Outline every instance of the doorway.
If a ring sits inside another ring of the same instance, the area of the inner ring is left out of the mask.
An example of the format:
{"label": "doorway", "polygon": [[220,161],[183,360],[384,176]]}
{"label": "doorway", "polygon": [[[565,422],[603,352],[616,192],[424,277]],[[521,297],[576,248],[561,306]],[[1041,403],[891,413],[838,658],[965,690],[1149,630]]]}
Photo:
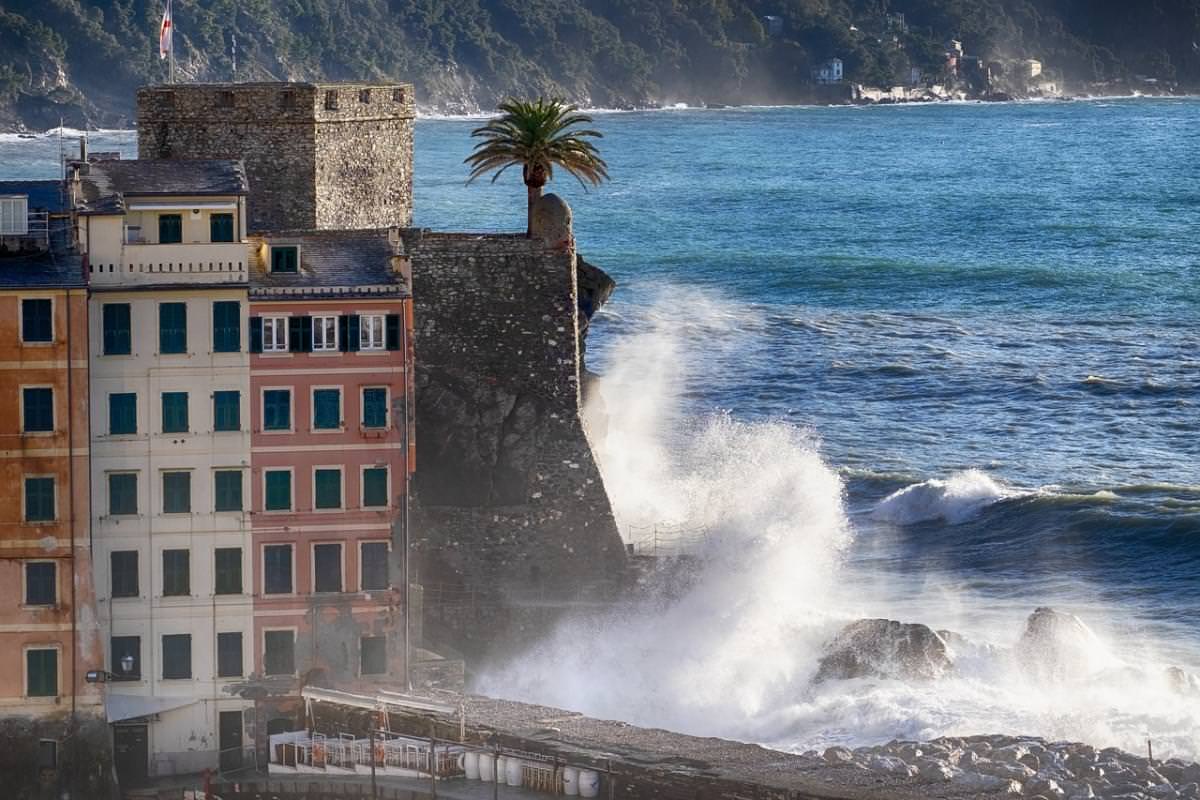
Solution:
{"label": "doorway", "polygon": [[113,729],[114,745],[114,759],[118,782],[122,790],[145,786],[148,781],[148,725],[115,725]]}
{"label": "doorway", "polygon": [[244,766],[243,759],[243,719],[241,711],[221,711],[219,715],[219,746],[220,750],[219,767],[221,773],[225,773],[238,770]]}

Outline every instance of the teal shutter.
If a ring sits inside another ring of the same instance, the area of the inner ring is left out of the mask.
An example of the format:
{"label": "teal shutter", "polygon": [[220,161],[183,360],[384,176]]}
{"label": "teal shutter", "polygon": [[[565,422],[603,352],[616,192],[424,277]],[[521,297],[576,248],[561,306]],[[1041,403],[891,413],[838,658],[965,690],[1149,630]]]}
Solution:
{"label": "teal shutter", "polygon": [[388,468],[376,468],[363,469],[362,476],[363,485],[362,490],[363,498],[362,503],[364,507],[386,507],[388,503]]}
{"label": "teal shutter", "polygon": [[291,593],[293,589],[292,576],[292,545],[283,544],[264,546],[264,594],[282,594]]}
{"label": "teal shutter", "polygon": [[360,581],[362,590],[382,590],[388,588],[388,544],[384,542],[368,542],[362,544],[360,548]]}
{"label": "teal shutter", "polygon": [[103,355],[127,355],[131,353],[131,320],[129,304],[119,303],[103,304],[102,311],[103,339]]}
{"label": "teal shutter", "polygon": [[234,241],[234,218],[232,213],[215,213],[210,215],[210,241],[216,243],[230,243]]}
{"label": "teal shutter", "polygon": [[25,388],[22,393],[23,410],[22,431],[27,432],[53,432],[54,425],[53,388]]}
{"label": "teal shutter", "polygon": [[213,393],[214,413],[214,431],[240,431],[240,391],[217,391]]}
{"label": "teal shutter", "polygon": [[313,427],[317,430],[326,430],[337,429],[341,426],[340,401],[341,392],[337,389],[320,389],[313,392],[314,407]]}
{"label": "teal shutter", "polygon": [[58,651],[52,649],[26,650],[27,670],[27,695],[31,697],[53,697],[58,695]]}
{"label": "teal shutter", "polygon": [[159,304],[159,350],[161,354],[181,354],[186,352],[187,339],[186,304],[179,301]]}
{"label": "teal shutter", "polygon": [[191,474],[187,472],[165,472],[163,476],[163,513],[187,513],[191,512],[190,503],[190,482]]}
{"label": "teal shutter", "polygon": [[366,388],[362,393],[363,400],[362,419],[363,428],[385,428],[387,424],[387,390],[383,388]]}
{"label": "teal shutter", "polygon": [[22,304],[22,340],[27,343],[42,342],[49,342],[53,341],[52,302],[48,299],[23,299]]}
{"label": "teal shutter", "polygon": [[109,394],[109,435],[128,435],[137,433],[136,393],[131,393]]}
{"label": "teal shutter", "polygon": [[249,353],[261,353],[263,349],[263,321],[261,317],[255,316],[251,316],[248,321],[250,338]]}
{"label": "teal shutter", "polygon": [[239,594],[243,592],[242,573],[242,548],[216,548],[215,553],[215,570],[216,574],[215,589],[215,594]]}
{"label": "teal shutter", "polygon": [[29,522],[46,522],[55,520],[55,479],[51,477],[41,477],[37,478],[26,478],[24,487],[25,495],[25,519]]}
{"label": "teal shutter", "polygon": [[134,515],[138,513],[137,506],[137,475],[133,473],[121,473],[109,475],[109,501],[110,515]]}
{"label": "teal shutter", "polygon": [[401,329],[400,316],[396,314],[388,314],[385,319],[386,341],[386,349],[396,351],[400,349],[400,335]]}
{"label": "teal shutter", "polygon": [[266,390],[263,394],[263,429],[269,431],[285,431],[291,428],[290,409],[291,390]]}
{"label": "teal shutter", "polygon": [[277,470],[267,472],[265,479],[265,509],[269,511],[276,511],[291,510],[292,502],[291,472]]}
{"label": "teal shutter", "polygon": [[243,511],[242,485],[242,472],[238,470],[220,470],[215,473],[215,511]]}
{"label": "teal shutter", "polygon": [[239,352],[241,348],[240,309],[240,301],[215,301],[213,305],[213,352],[218,353]]}
{"label": "teal shutter", "polygon": [[182,217],[178,214],[160,214],[158,217],[158,229],[159,231],[158,240],[160,244],[182,243]]}
{"label": "teal shutter", "polygon": [[344,339],[348,351],[355,352],[360,350],[361,342],[361,318],[357,315],[349,315],[342,318],[346,320],[346,333]]}
{"label": "teal shutter", "polygon": [[138,558],[138,551],[113,551],[110,555],[110,564],[111,596],[115,598],[137,597],[139,593]]}
{"label": "teal shutter", "polygon": [[163,392],[161,397],[162,403],[162,433],[183,433],[189,430],[188,392]]}
{"label": "teal shutter", "polygon": [[316,469],[315,474],[315,488],[314,509],[336,509],[341,508],[341,469]]}
{"label": "teal shutter", "polygon": [[190,594],[190,551],[184,549],[162,550],[163,566],[163,596],[186,596]]}

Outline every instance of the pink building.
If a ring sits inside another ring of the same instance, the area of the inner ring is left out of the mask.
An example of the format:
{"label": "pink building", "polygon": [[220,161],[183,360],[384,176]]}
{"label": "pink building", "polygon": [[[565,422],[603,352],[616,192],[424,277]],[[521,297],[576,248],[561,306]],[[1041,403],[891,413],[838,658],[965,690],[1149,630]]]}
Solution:
{"label": "pink building", "polygon": [[298,688],[308,684],[343,689],[406,686],[406,641],[403,584],[409,478],[414,465],[411,430],[412,310],[408,262],[400,256],[399,243],[386,229],[269,234],[259,237],[250,281],[251,401],[251,486],[254,605],[253,672],[266,678],[274,697],[260,705],[260,722],[272,732],[298,727]]}

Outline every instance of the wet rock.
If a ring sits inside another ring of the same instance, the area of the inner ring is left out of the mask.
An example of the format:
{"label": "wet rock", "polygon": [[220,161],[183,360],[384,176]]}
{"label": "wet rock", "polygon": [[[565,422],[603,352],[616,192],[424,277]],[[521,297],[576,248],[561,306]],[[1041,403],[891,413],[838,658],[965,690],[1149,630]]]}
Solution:
{"label": "wet rock", "polygon": [[1193,763],[1186,766],[1181,770],[1179,778],[1175,783],[1190,784],[1200,784],[1200,763]]}
{"label": "wet rock", "polygon": [[981,762],[973,768],[978,772],[1002,778],[1024,782],[1034,777],[1035,772],[1024,765],[1016,762]]}
{"label": "wet rock", "polygon": [[918,775],[922,780],[930,782],[948,782],[954,777],[955,771],[948,766],[941,763],[934,762],[928,763],[921,767]]}
{"label": "wet rock", "polygon": [[1060,800],[1067,795],[1057,781],[1050,779],[1035,778],[1024,785],[1026,794],[1039,795],[1047,798],[1047,800]]}
{"label": "wet rock", "polygon": [[847,764],[853,761],[854,755],[850,750],[844,747],[836,746],[828,747],[824,752],[823,757],[826,763],[833,765]]}
{"label": "wet rock", "polygon": [[1015,648],[1014,652],[1023,669],[1035,679],[1045,681],[1060,681],[1070,678],[1079,678],[1091,672],[1093,655],[1101,648],[1091,630],[1075,615],[1056,611],[1048,607],[1040,607],[1028,618],[1025,629]]}
{"label": "wet rock", "polygon": [[1021,794],[1021,784],[1015,781],[976,772],[965,772],[952,778],[952,784],[961,790],[975,792],[986,792],[1000,794]]}
{"label": "wet rock", "polygon": [[883,774],[894,775],[909,776],[917,774],[918,770],[910,765],[902,759],[894,756],[875,756],[870,759],[867,766],[872,770]]}
{"label": "wet rock", "polygon": [[827,645],[826,654],[821,660],[816,678],[816,682],[867,677],[881,677],[908,680],[933,680],[941,677],[954,668],[945,641],[929,627],[919,624],[907,624],[892,620],[872,619],[858,621],[848,625]]}

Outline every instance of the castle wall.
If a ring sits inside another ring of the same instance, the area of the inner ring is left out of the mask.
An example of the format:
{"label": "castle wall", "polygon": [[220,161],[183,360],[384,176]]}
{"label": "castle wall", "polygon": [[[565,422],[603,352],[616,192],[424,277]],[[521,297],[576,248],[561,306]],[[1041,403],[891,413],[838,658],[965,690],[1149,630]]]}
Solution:
{"label": "castle wall", "polygon": [[483,236],[407,231],[404,243],[413,263],[419,457],[414,486],[414,566],[424,590],[426,621],[452,637],[452,644],[476,656],[485,641],[492,650],[501,644],[497,631],[518,622],[536,629],[547,619],[546,606],[610,591],[624,564],[623,550],[604,487],[581,421],[575,252],[517,236]]}

